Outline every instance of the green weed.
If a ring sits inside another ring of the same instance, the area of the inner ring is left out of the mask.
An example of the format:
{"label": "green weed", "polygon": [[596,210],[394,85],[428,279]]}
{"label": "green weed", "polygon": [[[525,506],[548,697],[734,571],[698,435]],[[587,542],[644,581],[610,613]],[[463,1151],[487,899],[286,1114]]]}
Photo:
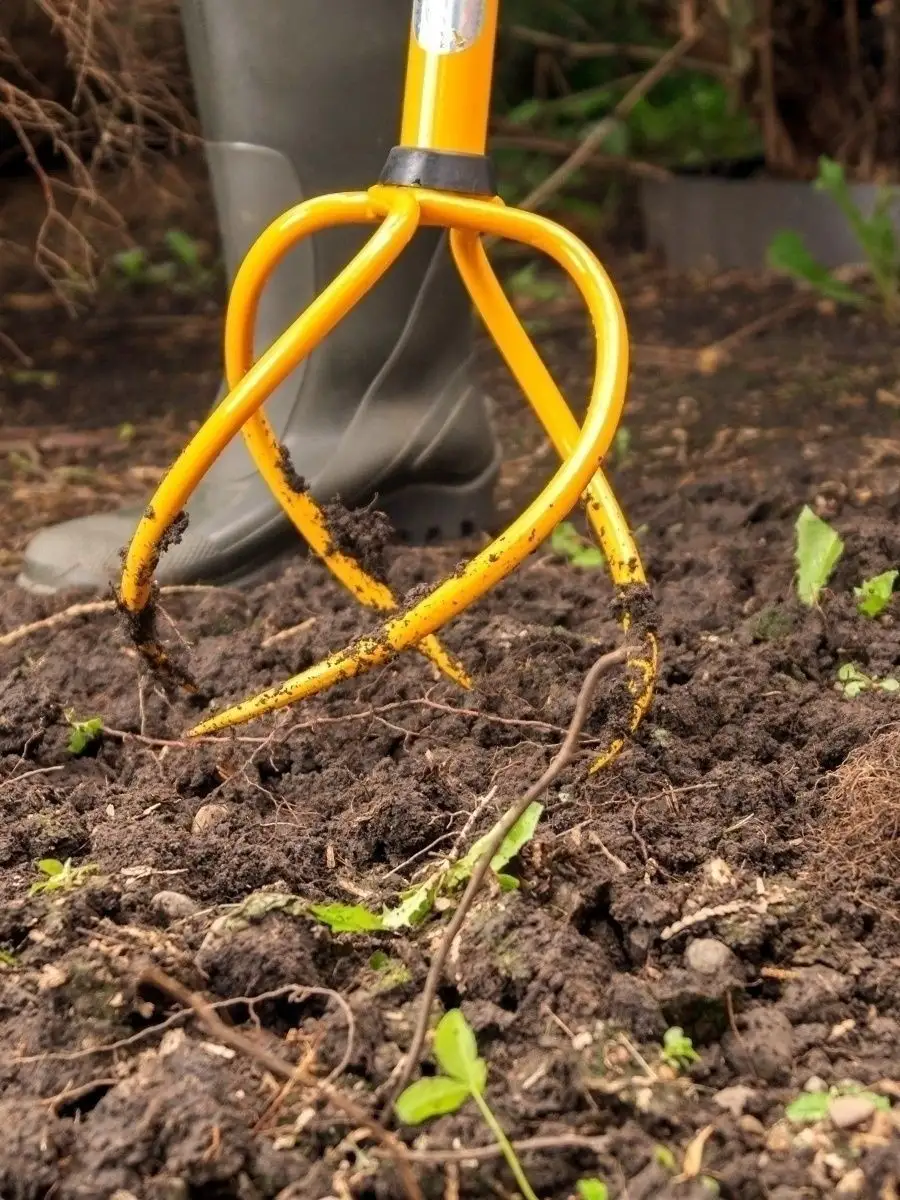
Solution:
{"label": "green weed", "polygon": [[403,1124],[415,1126],[435,1117],[456,1112],[470,1100],[474,1102],[501,1151],[525,1200],[537,1200],[513,1148],[484,1097],[488,1071],[486,1062],[479,1056],[474,1033],[460,1010],[451,1008],[440,1020],[435,1031],[433,1044],[434,1056],[443,1073],[419,1079],[404,1090],[394,1104],[396,1115]]}
{"label": "green weed", "polygon": [[[819,161],[819,173],[814,185],[816,190],[827,194],[840,210],[861,248],[884,313],[892,320],[900,318],[900,244],[894,224],[893,211],[898,194],[894,188],[883,186],[877,190],[872,212],[867,215],[856,204],[842,165],[823,155]],[[870,298],[845,283],[812,256],[800,235],[793,231],[783,231],[773,239],[768,252],[769,263],[775,269],[807,283],[824,296],[847,306],[863,308],[871,304]]]}

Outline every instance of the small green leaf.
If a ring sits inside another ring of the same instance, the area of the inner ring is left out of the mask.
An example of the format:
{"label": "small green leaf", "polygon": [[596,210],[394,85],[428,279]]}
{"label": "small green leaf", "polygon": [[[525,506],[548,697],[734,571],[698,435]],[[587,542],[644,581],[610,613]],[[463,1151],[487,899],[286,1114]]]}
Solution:
{"label": "small green leaf", "polygon": [[[543,812],[543,806],[535,801],[529,806],[503,839],[500,846],[491,861],[491,870],[499,874],[532,838]],[[486,844],[492,835],[490,831],[476,841],[464,857],[447,871],[446,886],[450,888],[458,886],[469,878],[484,853]]]}
{"label": "small green leaf", "polygon": [[501,872],[495,876],[502,892],[509,892],[517,890],[520,886],[520,881],[515,877]]}
{"label": "small green leaf", "polygon": [[788,1119],[795,1124],[814,1123],[826,1118],[831,1097],[828,1092],[813,1092],[811,1093],[804,1093],[799,1096],[786,1107],[785,1114]]}
{"label": "small green leaf", "polygon": [[435,1030],[433,1047],[435,1056],[443,1071],[453,1079],[465,1083],[469,1091],[482,1092],[486,1081],[486,1063],[479,1057],[475,1035],[460,1009],[450,1009],[440,1020]]}
{"label": "small green leaf", "polygon": [[700,1057],[694,1048],[691,1038],[686,1035],[681,1027],[671,1027],[664,1032],[662,1054],[663,1059],[673,1067],[682,1068],[699,1061]]}
{"label": "small green leaf", "polygon": [[36,867],[39,872],[47,878],[51,878],[63,874],[70,862],[69,859],[65,864],[59,860],[53,859],[43,859],[36,862]]}
{"label": "small green leaf", "polygon": [[878,681],[878,687],[882,690],[888,692],[895,692],[900,691],[900,680],[892,677],[888,677]]}
{"label": "small green leaf", "polygon": [[863,616],[874,617],[878,615],[890,604],[899,572],[893,568],[863,582],[861,586],[854,588],[854,594],[857,598],[857,610]]}
{"label": "small green leaf", "polygon": [[796,542],[795,555],[797,570],[797,596],[803,604],[812,607],[816,604],[821,591],[828,581],[843,552],[844,545],[840,536],[831,526],[816,515],[809,506],[804,506],[795,525]]}
{"label": "small green leaf", "polygon": [[836,302],[859,308],[867,304],[864,296],[833,276],[831,272],[814,258],[797,232],[792,230],[786,230],[777,234],[770,243],[767,254],[769,266],[774,270],[791,276],[809,284],[822,295]]}
{"label": "small green leaf", "polygon": [[98,740],[103,730],[103,722],[101,717],[95,717],[82,721],[69,720],[72,727],[67,743],[67,748],[73,755],[77,756],[81,754]]}
{"label": "small green leaf", "polygon": [[427,879],[425,883],[401,893],[401,901],[399,905],[383,911],[381,919],[385,930],[393,930],[417,926],[432,911],[441,879],[440,873]]}
{"label": "small green leaf", "polygon": [[144,250],[138,247],[118,253],[113,258],[113,263],[120,273],[130,280],[135,281],[142,277],[147,267],[147,256]]}
{"label": "small green leaf", "polygon": [[329,905],[314,904],[309,907],[310,913],[334,932],[358,933],[385,929],[382,917],[361,905],[327,904]]}
{"label": "small green leaf", "polygon": [[596,1178],[586,1178],[578,1181],[576,1186],[579,1197],[583,1200],[608,1200],[609,1192],[606,1184]]}
{"label": "small green leaf", "polygon": [[435,1117],[455,1112],[470,1098],[471,1092],[466,1083],[443,1076],[421,1078],[406,1088],[397,1099],[394,1106],[397,1117],[404,1125],[416,1125]]}
{"label": "small green leaf", "polygon": [[176,229],[166,231],[164,238],[166,246],[184,266],[192,270],[200,268],[200,255],[198,243],[186,233]]}
{"label": "small green leaf", "polygon": [[16,966],[16,961],[15,957],[11,952],[1,949],[0,950],[0,967],[7,968]]}
{"label": "small green leaf", "polygon": [[588,539],[582,536],[570,522],[562,522],[553,530],[550,541],[552,550],[559,556],[568,560],[572,565],[587,569],[595,569],[604,565],[605,558],[601,549]]}

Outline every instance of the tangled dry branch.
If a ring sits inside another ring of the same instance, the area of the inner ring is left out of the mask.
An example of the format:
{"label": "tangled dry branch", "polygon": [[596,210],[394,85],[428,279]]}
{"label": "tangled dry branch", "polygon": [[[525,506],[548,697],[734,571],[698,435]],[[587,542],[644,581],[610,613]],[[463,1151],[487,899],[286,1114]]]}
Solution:
{"label": "tangled dry branch", "polygon": [[[192,138],[194,131],[176,0],[5,0],[0,9],[0,166],[22,160],[34,173],[41,187],[45,214],[32,248],[39,271],[69,296],[92,280],[95,250],[80,218],[86,210],[107,223],[120,224],[113,206],[102,198],[101,174],[113,168],[141,169],[153,154],[170,154]],[[0,251],[10,242],[0,224]]]}

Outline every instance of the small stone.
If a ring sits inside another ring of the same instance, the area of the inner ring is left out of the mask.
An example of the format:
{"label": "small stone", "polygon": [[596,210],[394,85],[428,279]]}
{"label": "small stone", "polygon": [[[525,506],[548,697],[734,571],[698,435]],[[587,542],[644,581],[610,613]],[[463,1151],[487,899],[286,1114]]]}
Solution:
{"label": "small stone", "polygon": [[718,1091],[713,1098],[714,1102],[721,1108],[729,1112],[736,1118],[740,1117],[744,1112],[749,1101],[754,1095],[753,1089],[743,1085],[735,1085]]}
{"label": "small stone", "polygon": [[38,980],[38,990],[41,991],[55,990],[65,985],[69,977],[67,971],[52,963],[47,963],[41,969]]}
{"label": "small stone", "polygon": [[162,890],[154,895],[150,901],[151,910],[158,916],[168,923],[187,918],[195,914],[198,910],[198,905],[187,896],[180,892],[168,890]]}
{"label": "small stone", "polygon": [[193,835],[200,835],[208,831],[225,819],[228,810],[223,805],[213,804],[207,804],[200,807],[193,818],[192,831]]}
{"label": "small stone", "polygon": [[777,1122],[769,1132],[766,1138],[766,1146],[769,1151],[776,1154],[788,1153],[791,1149],[793,1144],[793,1132],[785,1122]]}
{"label": "small stone", "polygon": [[748,1114],[743,1114],[738,1120],[738,1126],[741,1131],[749,1136],[761,1138],[765,1138],[765,1127],[761,1121],[755,1116]]}
{"label": "small stone", "polygon": [[864,1173],[861,1168],[855,1168],[843,1176],[843,1177],[837,1184],[835,1188],[835,1194],[839,1196],[858,1196],[863,1194],[866,1182]]}
{"label": "small stone", "polygon": [[804,1091],[808,1093],[821,1093],[828,1090],[827,1082],[818,1075],[811,1075],[804,1085]]}
{"label": "small stone", "polygon": [[687,947],[685,954],[686,963],[689,968],[701,974],[712,976],[716,975],[725,970],[731,965],[734,959],[732,952],[724,943],[712,938],[700,938],[692,941]]}
{"label": "small stone", "polygon": [[723,887],[732,885],[735,881],[733,873],[727,863],[722,858],[714,858],[704,863],[702,869],[707,881],[714,886]]}
{"label": "small stone", "polygon": [[847,1095],[835,1098],[829,1106],[828,1114],[832,1124],[839,1129],[854,1129],[866,1123],[876,1111],[876,1106],[872,1100],[862,1095]]}

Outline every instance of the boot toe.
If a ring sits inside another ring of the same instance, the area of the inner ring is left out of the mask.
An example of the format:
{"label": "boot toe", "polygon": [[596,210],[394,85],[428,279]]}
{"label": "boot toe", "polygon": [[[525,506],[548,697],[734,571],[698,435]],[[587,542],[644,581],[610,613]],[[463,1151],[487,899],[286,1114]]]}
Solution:
{"label": "boot toe", "polygon": [[140,517],[140,510],[91,515],[46,528],[37,533],[27,546],[17,583],[33,593],[49,594],[61,591],[86,590],[96,593],[107,591],[118,578],[122,567],[120,553],[128,544]]}

